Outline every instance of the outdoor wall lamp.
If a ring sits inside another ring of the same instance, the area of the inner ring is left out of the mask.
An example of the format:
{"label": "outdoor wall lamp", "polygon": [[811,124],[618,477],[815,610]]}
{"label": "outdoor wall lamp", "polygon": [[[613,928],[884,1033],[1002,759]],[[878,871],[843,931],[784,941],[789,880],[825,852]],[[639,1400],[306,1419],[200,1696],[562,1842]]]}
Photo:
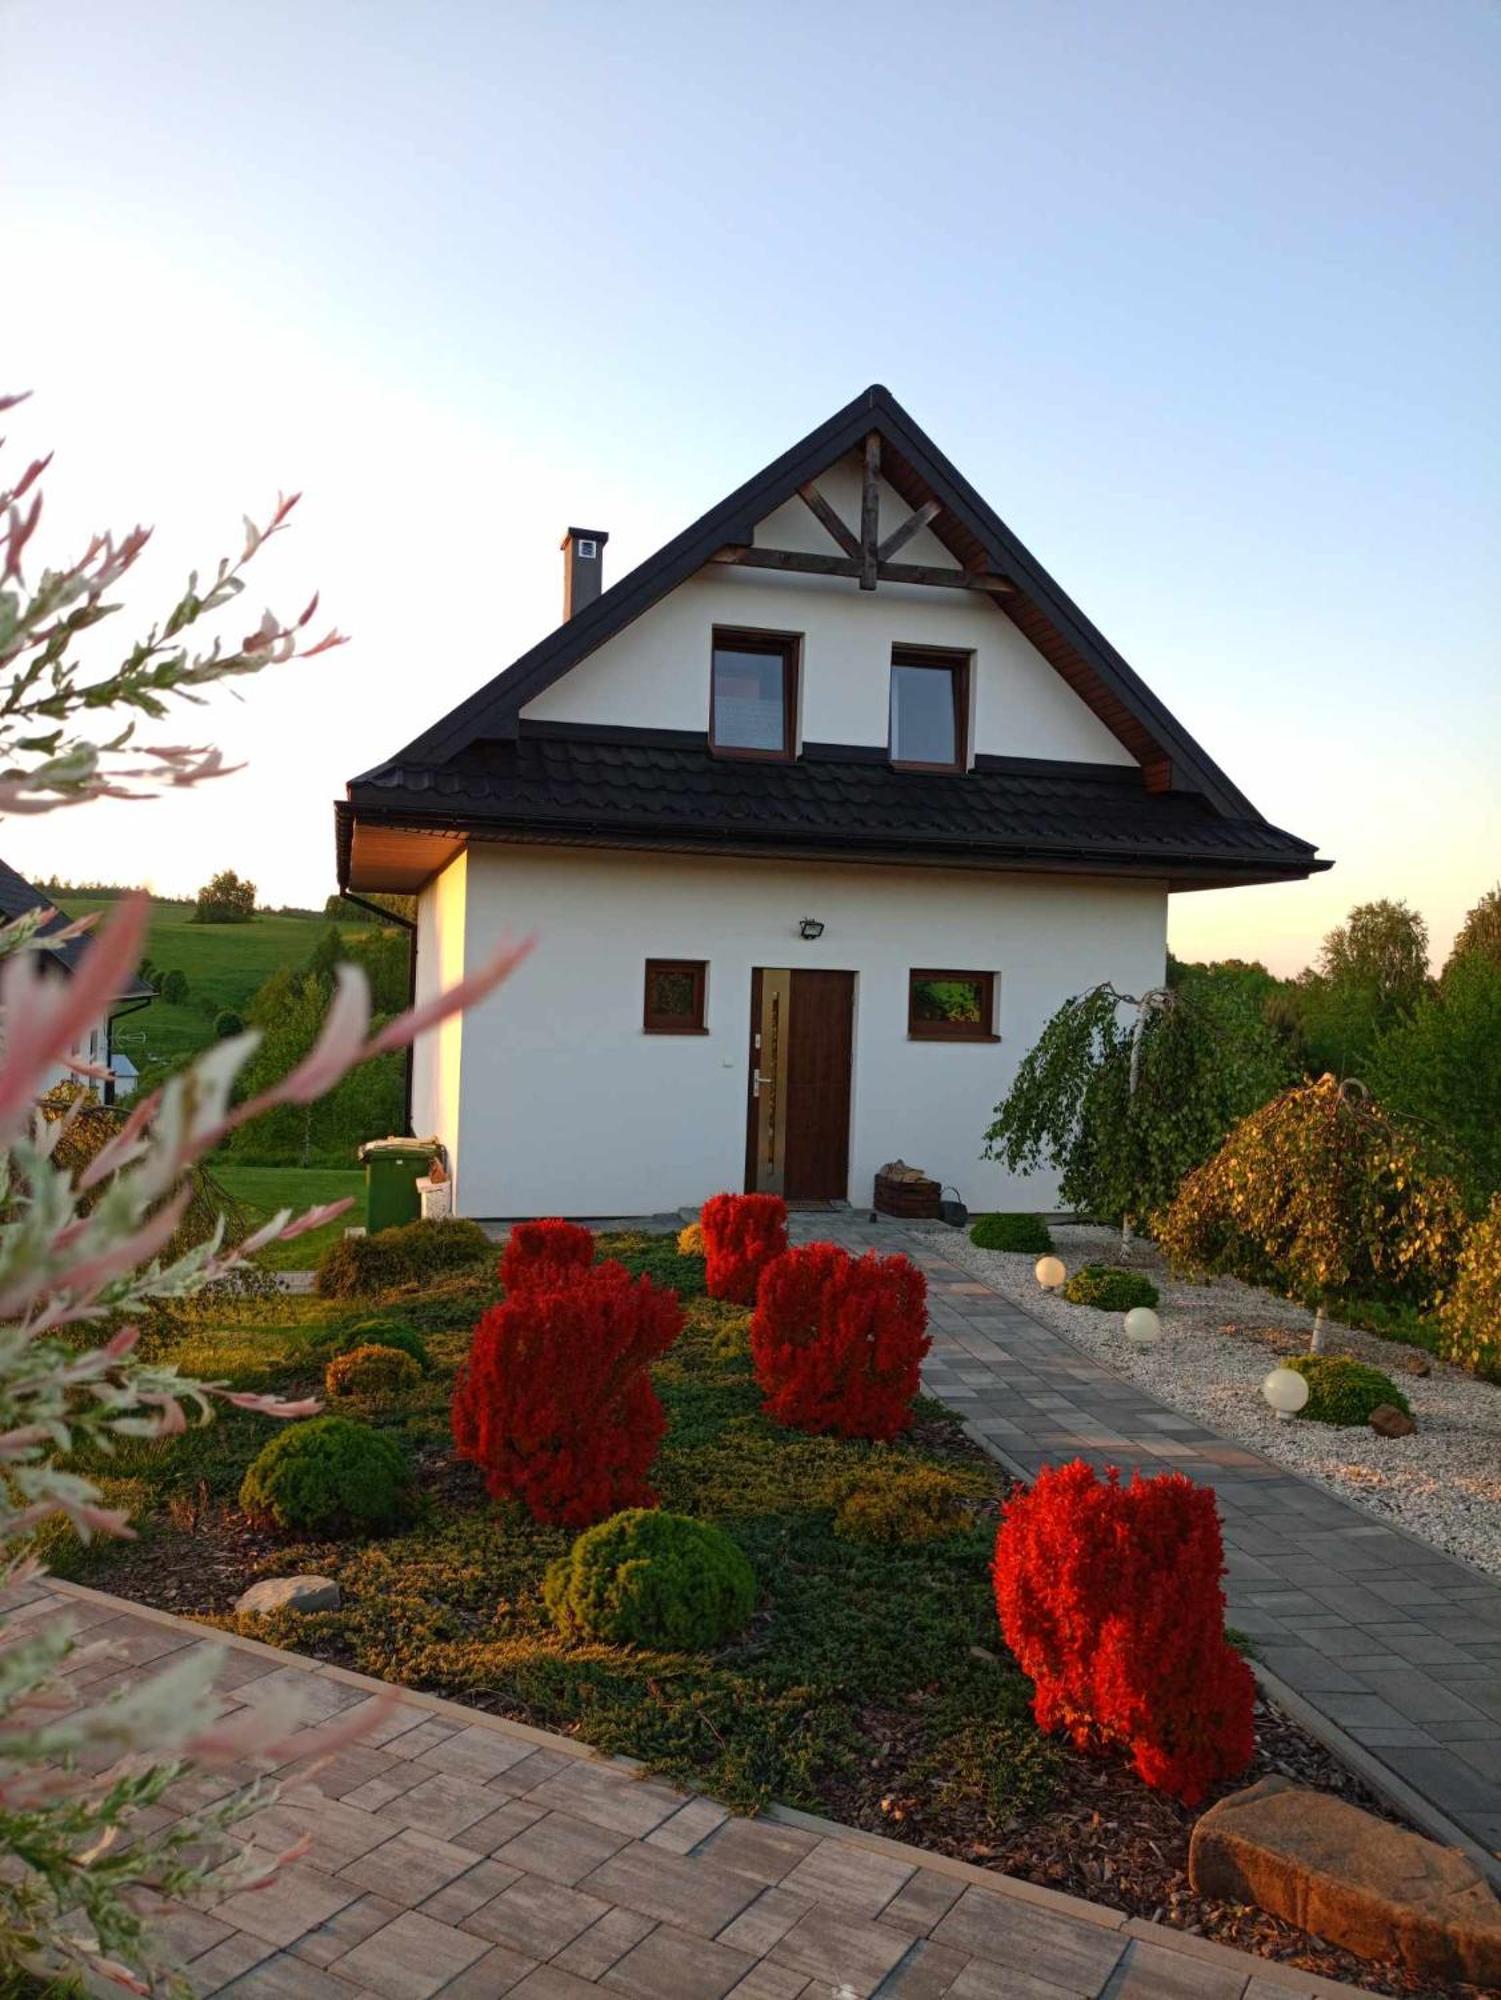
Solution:
{"label": "outdoor wall lamp", "polygon": [[822,921],[809,917],[805,917],[799,921],[799,934],[805,940],[813,941],[819,939],[824,934],[825,926]]}

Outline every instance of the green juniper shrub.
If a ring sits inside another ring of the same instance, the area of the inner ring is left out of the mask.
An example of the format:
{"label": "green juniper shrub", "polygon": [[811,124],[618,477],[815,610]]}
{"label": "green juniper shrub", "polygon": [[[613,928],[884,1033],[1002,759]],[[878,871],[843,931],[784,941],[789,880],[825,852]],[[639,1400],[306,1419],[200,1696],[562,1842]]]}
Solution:
{"label": "green juniper shrub", "polygon": [[355,1297],[372,1294],[494,1260],[495,1247],[479,1225],[466,1219],[452,1218],[437,1222],[421,1220],[364,1236],[346,1235],[332,1244],[319,1263],[315,1288],[324,1297]]}
{"label": "green juniper shrub", "polygon": [[543,1580],[543,1597],[554,1622],[564,1636],[678,1652],[710,1650],[746,1624],[755,1605],[755,1575],[739,1546],[725,1531],[710,1523],[659,1510],[631,1509],[617,1514],[579,1534],[570,1551],[550,1565]]}
{"label": "green juniper shrub", "polygon": [[1041,1255],[1053,1250],[1053,1241],[1046,1223],[1037,1214],[1001,1212],[981,1215],[970,1229],[970,1240],[978,1247],[986,1250]]}
{"label": "green juniper shrub", "polygon": [[874,1471],[854,1481],[835,1513],[835,1532],[852,1541],[915,1544],[944,1538],[963,1531],[969,1522],[973,1496],[962,1481],[934,1466],[917,1464]]}
{"label": "green juniper shrub", "polygon": [[706,1295],[705,1260],[701,1254],[680,1255],[676,1237],[670,1234],[660,1235],[643,1231],[627,1231],[599,1235],[596,1240],[598,1259],[620,1262],[634,1276],[646,1275],[660,1286],[674,1290],[684,1299]]}
{"label": "green juniper shrub", "polygon": [[1063,1296],[1072,1303],[1091,1306],[1103,1311],[1122,1313],[1137,1307],[1156,1307],[1159,1299],[1157,1288],[1141,1273],[1125,1269],[1096,1264],[1082,1266],[1063,1287]]}
{"label": "green juniper shrub", "polygon": [[362,1318],[339,1337],[334,1350],[336,1355],[343,1355],[368,1346],[398,1350],[411,1357],[423,1374],[431,1369],[431,1358],[421,1334],[401,1317],[384,1313]]}
{"label": "green juniper shrub", "polygon": [[385,1401],[398,1399],[418,1387],[422,1378],[421,1368],[411,1354],[393,1346],[366,1344],[343,1352],[330,1361],[325,1374],[325,1386],[329,1396]]}
{"label": "green juniper shrub", "polygon": [[1289,1359],[1284,1365],[1303,1376],[1309,1385],[1309,1398],[1300,1415],[1305,1419],[1343,1427],[1358,1427],[1368,1424],[1372,1411],[1384,1403],[1410,1415],[1409,1401],[1385,1373],[1347,1357],[1307,1353]]}
{"label": "green juniper shrub", "polygon": [[330,1537],[390,1531],[405,1522],[412,1512],[413,1493],[405,1456],[396,1441],[370,1426],[336,1415],[291,1423],[264,1446],[247,1471],[240,1489],[240,1507],[252,1520],[291,1532]]}

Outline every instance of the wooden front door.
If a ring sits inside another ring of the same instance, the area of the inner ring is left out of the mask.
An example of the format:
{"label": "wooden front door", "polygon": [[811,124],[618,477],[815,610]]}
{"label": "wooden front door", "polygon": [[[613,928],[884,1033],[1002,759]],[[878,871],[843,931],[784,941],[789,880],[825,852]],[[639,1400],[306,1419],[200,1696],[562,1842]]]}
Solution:
{"label": "wooden front door", "polygon": [[854,973],[760,968],[753,972],[752,987],[747,1186],[750,1190],[783,1194],[787,1199],[846,1199],[848,1189]]}

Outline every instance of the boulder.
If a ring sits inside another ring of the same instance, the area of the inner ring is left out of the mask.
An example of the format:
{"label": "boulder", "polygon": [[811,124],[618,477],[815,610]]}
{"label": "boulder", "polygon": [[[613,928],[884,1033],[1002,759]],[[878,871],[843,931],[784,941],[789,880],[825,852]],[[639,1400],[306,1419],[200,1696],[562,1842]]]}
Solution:
{"label": "boulder", "polygon": [[282,1610],[309,1612],[337,1610],[341,1602],[340,1588],[333,1579],[315,1573],[264,1579],[249,1587],[237,1600],[235,1610],[242,1615],[263,1615]]}
{"label": "boulder", "polygon": [[1417,1428],[1412,1416],[1393,1405],[1383,1403],[1373,1408],[1369,1420],[1370,1427],[1379,1435],[1388,1438],[1397,1438],[1412,1435]]}
{"label": "boulder", "polygon": [[1427,1981],[1467,1981],[1486,1988],[1501,1987],[1501,1903],[1468,1857],[1376,1817],[1340,1799],[1271,1776],[1218,1802],[1197,1820],[1191,1838],[1189,1868],[1191,1885],[1200,1895],[1259,1907],[1369,1959],[1398,1961]]}
{"label": "boulder", "polygon": [[1410,1349],[1404,1357],[1402,1365],[1406,1372],[1417,1377],[1428,1377],[1431,1372],[1431,1363],[1428,1355],[1420,1349]]}

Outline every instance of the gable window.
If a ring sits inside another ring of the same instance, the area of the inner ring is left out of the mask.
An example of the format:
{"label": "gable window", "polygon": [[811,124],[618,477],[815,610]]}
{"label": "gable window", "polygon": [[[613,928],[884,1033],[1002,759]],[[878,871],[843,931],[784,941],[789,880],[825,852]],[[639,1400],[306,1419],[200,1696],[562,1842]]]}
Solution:
{"label": "gable window", "polygon": [[713,636],[709,739],[712,752],[725,755],[791,760],[795,747],[797,640],[790,635],[716,629]]}
{"label": "gable window", "polygon": [[909,974],[909,1038],[957,1041],[994,1041],[1000,1039],[995,1030],[996,973],[989,971],[914,969]]}
{"label": "gable window", "polygon": [[968,655],[897,647],[892,656],[890,699],[890,758],[894,767],[961,772],[967,765],[969,666]]}
{"label": "gable window", "polygon": [[707,962],[702,961],[648,959],[645,966],[644,1032],[651,1034],[698,1034],[707,1033],[705,1011]]}

